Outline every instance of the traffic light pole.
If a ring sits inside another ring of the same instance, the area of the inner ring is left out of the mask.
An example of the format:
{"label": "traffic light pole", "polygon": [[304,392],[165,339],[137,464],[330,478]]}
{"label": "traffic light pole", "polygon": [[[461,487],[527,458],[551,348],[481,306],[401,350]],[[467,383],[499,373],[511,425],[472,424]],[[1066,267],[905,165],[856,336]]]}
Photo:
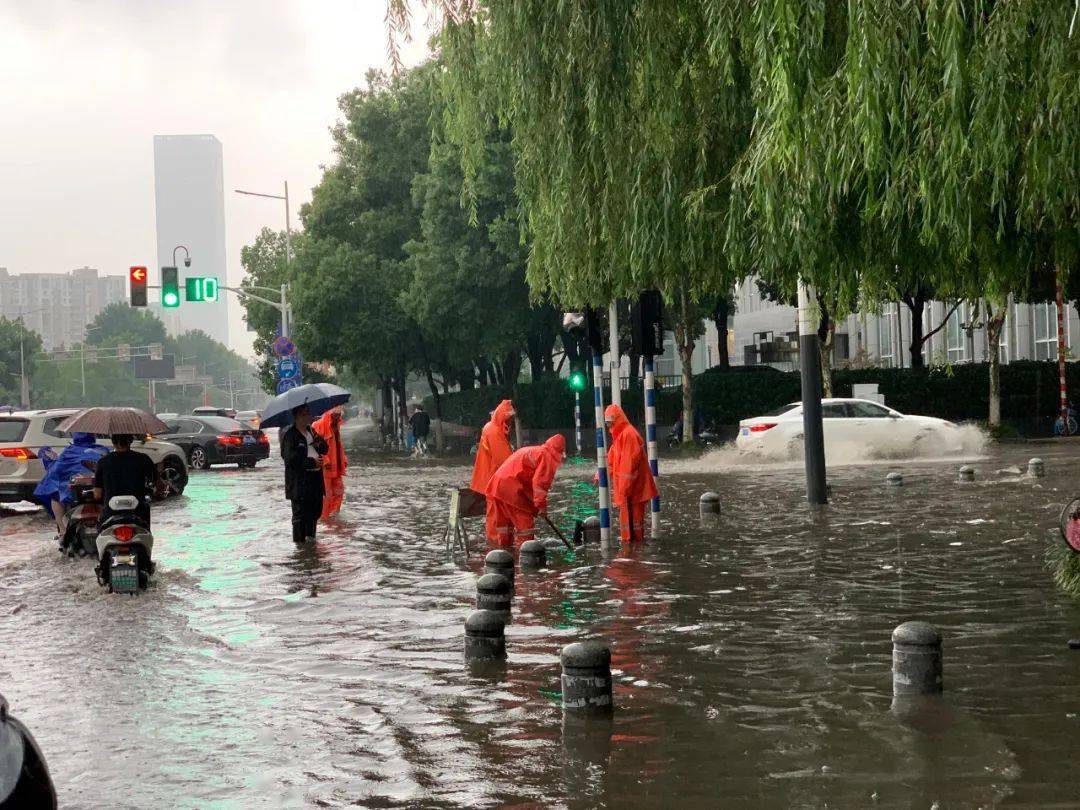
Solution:
{"label": "traffic light pole", "polygon": [[[656,395],[654,361],[651,356],[647,356],[643,358],[644,374],[644,391],[647,449],[649,465],[654,479],[659,479],[656,414]],[[651,502],[651,538],[656,539],[660,533],[660,498],[658,494]]]}
{"label": "traffic light pole", "polygon": [[800,281],[798,288],[798,314],[801,390],[804,432],[803,436],[807,499],[811,505],[822,505],[827,503],[826,477],[826,466],[824,449],[821,393],[822,389],[819,339],[817,333],[818,319],[808,286]]}
{"label": "traffic light pole", "polygon": [[581,398],[580,391],[575,390],[575,409],[574,413],[575,423],[575,434],[576,454],[580,457],[582,451],[583,441],[581,411]]}
{"label": "traffic light pole", "polygon": [[[281,320],[281,334],[285,337],[289,337],[290,322],[289,317],[290,309],[286,299],[287,285],[282,283],[280,289],[276,289],[258,286],[253,286],[245,288],[239,288],[220,285],[219,289],[229,291],[246,298],[262,303],[279,311]],[[279,293],[280,297],[279,303],[259,295],[254,294],[249,290],[258,290],[275,293]]]}
{"label": "traffic light pole", "polygon": [[599,494],[600,542],[605,544],[610,542],[610,497],[608,475],[603,396],[603,364],[602,355],[598,350],[594,350],[593,359],[593,380],[596,430],[597,475]]}

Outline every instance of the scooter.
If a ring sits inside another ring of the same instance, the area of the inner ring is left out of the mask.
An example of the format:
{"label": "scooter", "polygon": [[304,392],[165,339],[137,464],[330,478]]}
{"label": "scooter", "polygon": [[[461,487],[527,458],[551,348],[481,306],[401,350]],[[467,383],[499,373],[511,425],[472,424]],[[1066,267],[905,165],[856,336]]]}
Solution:
{"label": "scooter", "polygon": [[155,567],[152,561],[153,536],[149,528],[136,512],[140,501],[134,496],[115,496],[107,503],[112,514],[100,525],[96,545],[99,563],[95,570],[99,584],[113,593],[132,594],[147,588]]}
{"label": "scooter", "polygon": [[100,504],[95,500],[93,490],[94,480],[92,475],[77,475],[70,479],[69,486],[75,501],[65,509],[63,528],[61,536],[60,551],[70,557],[97,556],[96,540],[98,535],[98,523],[101,512]]}

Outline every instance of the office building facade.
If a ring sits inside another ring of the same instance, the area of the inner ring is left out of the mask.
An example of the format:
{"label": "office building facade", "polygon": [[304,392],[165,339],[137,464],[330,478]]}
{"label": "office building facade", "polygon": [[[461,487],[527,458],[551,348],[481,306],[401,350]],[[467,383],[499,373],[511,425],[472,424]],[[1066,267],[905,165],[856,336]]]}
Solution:
{"label": "office building facade", "polygon": [[[152,284],[160,284],[160,267],[173,265],[175,259],[181,280],[189,276],[216,277],[222,286],[227,285],[222,145],[214,135],[159,135],[154,138],[155,190],[158,267],[151,272]],[[178,309],[163,310],[163,318],[171,335],[197,328],[224,344],[229,345],[229,330],[226,294],[222,292],[217,302],[183,303]],[[183,263],[185,252],[180,246],[186,247],[191,256],[191,267],[185,267]]]}

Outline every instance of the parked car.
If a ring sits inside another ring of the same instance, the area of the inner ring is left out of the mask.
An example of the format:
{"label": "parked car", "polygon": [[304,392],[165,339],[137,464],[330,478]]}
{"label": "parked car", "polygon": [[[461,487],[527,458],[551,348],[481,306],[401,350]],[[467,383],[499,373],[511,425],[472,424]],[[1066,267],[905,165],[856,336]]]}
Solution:
{"label": "parked car", "polygon": [[[868,456],[894,454],[899,451],[909,455],[925,455],[931,451],[960,452],[964,446],[956,424],[938,418],[904,414],[873,401],[858,399],[831,398],[822,400],[823,431],[827,452],[830,445],[845,445],[864,450]],[[795,458],[802,454],[803,430],[803,413],[801,403],[793,402],[765,415],[741,420],[735,446],[741,453],[754,454],[777,458]]]}
{"label": "parked car", "polygon": [[[44,475],[44,466],[40,457],[43,452],[59,453],[71,443],[69,437],[58,430],[59,424],[79,409],[49,409],[33,411],[19,411],[0,415],[0,502],[14,502],[33,499],[33,491]],[[139,438],[131,448],[150,457],[159,468],[162,478],[169,483],[172,493],[181,494],[189,481],[185,453],[174,444],[162,440]],[[112,443],[106,438],[98,438],[99,443],[108,447]]]}
{"label": "parked car", "polygon": [[223,417],[231,419],[235,419],[237,415],[237,411],[232,408],[227,408],[212,406],[199,406],[192,410],[192,415],[199,416],[214,416]]}
{"label": "parked car", "polygon": [[242,468],[255,466],[257,462],[269,457],[269,440],[263,431],[246,427],[234,419],[217,416],[183,416],[173,420],[166,420],[167,431],[159,435],[182,448],[192,468],[199,470],[209,469],[212,465],[235,464]]}
{"label": "parked car", "polygon": [[247,427],[254,429],[259,429],[261,421],[261,415],[259,411],[255,410],[243,410],[236,414],[235,419]]}

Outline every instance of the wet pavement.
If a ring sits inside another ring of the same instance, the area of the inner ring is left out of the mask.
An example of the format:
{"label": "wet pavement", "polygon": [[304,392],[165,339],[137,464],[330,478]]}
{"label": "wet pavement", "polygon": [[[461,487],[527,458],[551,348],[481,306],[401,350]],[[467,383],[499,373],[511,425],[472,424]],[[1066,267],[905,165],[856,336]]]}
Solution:
{"label": "wet pavement", "polygon": [[[186,496],[155,509],[157,577],[150,591],[134,599],[107,595],[94,582],[91,562],[59,558],[43,515],[0,520],[0,692],[37,735],[65,807],[199,808],[540,806],[549,807],[1072,807],[1080,804],[1080,652],[1066,650],[1066,639],[1080,635],[1080,606],[1055,591],[1043,560],[1062,502],[1080,490],[1080,477],[1071,446],[1003,446],[974,461],[977,483],[958,484],[956,460],[856,464],[831,469],[832,504],[818,515],[806,510],[799,465],[733,465],[728,455],[666,465],[664,538],[639,549],[559,553],[541,574],[519,574],[505,670],[471,673],[462,662],[462,623],[470,611],[482,552],[466,560],[449,557],[441,541],[450,487],[465,481],[464,464],[394,459],[363,450],[365,432],[354,435],[346,508],[313,549],[291,544],[279,463],[194,474]],[[945,636],[945,705],[934,732],[915,731],[891,715],[890,632],[901,621],[918,618],[939,624]],[[607,638],[613,645],[616,711],[612,727],[562,728],[557,654],[562,644],[589,637]],[[584,463],[559,473],[552,509],[584,505],[592,470]],[[1018,479],[993,472],[1036,455],[1046,459],[1046,479]],[[720,521],[701,525],[696,498],[708,488],[723,495]],[[902,469],[904,486],[886,489],[885,474]]]}

